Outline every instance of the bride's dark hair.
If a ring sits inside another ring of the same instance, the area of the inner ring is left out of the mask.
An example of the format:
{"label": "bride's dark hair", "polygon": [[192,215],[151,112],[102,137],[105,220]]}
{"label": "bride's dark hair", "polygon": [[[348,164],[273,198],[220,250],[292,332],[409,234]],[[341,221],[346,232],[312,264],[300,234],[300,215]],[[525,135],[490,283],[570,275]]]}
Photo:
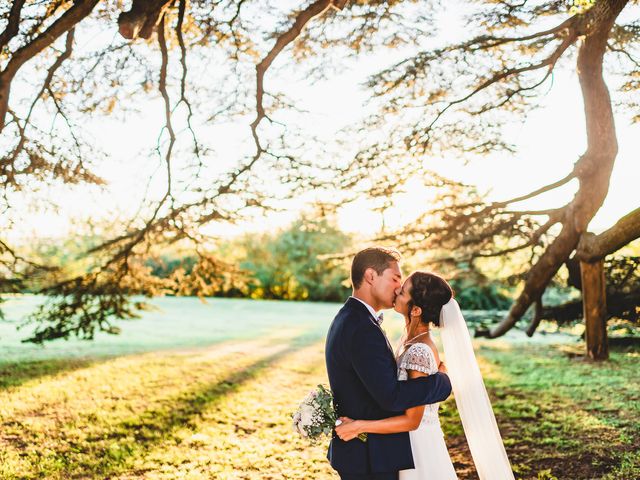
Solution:
{"label": "bride's dark hair", "polygon": [[434,273],[421,271],[416,271],[410,275],[411,283],[410,295],[411,299],[408,304],[408,311],[410,312],[414,305],[422,309],[421,319],[424,324],[431,323],[439,327],[441,309],[454,295],[453,290],[446,280]]}

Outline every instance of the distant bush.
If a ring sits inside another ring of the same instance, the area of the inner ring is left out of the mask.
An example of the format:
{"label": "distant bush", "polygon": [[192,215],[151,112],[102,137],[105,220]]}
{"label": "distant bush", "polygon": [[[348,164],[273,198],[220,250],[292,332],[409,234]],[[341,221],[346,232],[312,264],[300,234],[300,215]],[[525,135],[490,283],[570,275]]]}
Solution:
{"label": "distant bush", "polygon": [[350,243],[350,238],[344,233],[324,219],[316,220],[303,217],[292,224],[289,228],[275,235],[248,235],[240,242],[246,254],[239,265],[249,279],[247,285],[249,296],[255,298],[324,301],[343,301],[350,292],[344,281],[349,277],[348,268],[344,261],[329,260],[324,256],[343,251]]}
{"label": "distant bush", "polygon": [[477,283],[470,279],[460,278],[449,281],[454,290],[456,298],[462,309],[467,310],[504,310],[510,307],[512,300],[510,293],[503,285],[497,282],[487,281],[481,283]]}

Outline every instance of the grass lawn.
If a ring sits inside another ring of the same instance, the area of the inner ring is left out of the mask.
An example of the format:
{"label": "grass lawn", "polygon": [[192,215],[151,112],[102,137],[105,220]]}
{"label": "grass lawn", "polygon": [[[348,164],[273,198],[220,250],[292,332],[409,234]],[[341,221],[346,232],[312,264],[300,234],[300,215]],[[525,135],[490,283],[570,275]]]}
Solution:
{"label": "grass lawn", "polygon": [[[590,479],[631,480],[640,478],[640,385],[637,372],[640,353],[636,351],[612,351],[610,362],[596,363],[585,361],[582,355],[584,347],[580,345],[513,345],[501,340],[479,342],[477,353],[508,454],[517,479]],[[459,463],[457,469],[463,478],[475,478],[453,401],[447,401],[442,408],[441,417],[452,455]]]}
{"label": "grass lawn", "polygon": [[[307,392],[318,383],[326,383],[321,329],[314,327],[311,332],[282,329],[255,337],[221,341],[213,345],[107,357],[98,356],[6,361],[0,364],[0,479],[94,479],[337,479],[325,458],[326,442],[311,446],[291,432],[290,415]],[[477,353],[517,479],[640,479],[640,387],[637,379],[639,351],[614,351],[610,362],[597,365],[574,355],[580,347],[547,343],[517,343],[501,340],[477,342]],[[451,398],[442,405],[442,424],[460,478],[476,478],[453,402]]]}

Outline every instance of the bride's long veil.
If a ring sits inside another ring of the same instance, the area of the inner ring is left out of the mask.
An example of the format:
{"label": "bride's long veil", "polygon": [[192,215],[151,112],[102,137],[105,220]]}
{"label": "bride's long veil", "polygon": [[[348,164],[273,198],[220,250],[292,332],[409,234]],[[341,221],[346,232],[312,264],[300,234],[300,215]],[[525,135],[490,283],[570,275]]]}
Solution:
{"label": "bride's long veil", "polygon": [[470,335],[456,299],[451,299],[442,309],[440,317],[440,333],[446,359],[446,365],[451,382],[456,403],[462,422],[468,444],[479,476],[481,480],[510,480],[514,477],[482,378],[474,353]]}

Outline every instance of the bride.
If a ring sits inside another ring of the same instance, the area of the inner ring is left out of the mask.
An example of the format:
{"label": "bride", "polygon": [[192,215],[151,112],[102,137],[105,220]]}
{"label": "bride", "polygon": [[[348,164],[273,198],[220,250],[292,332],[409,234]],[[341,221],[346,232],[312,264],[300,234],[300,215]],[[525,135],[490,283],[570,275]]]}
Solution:
{"label": "bride", "polygon": [[[447,360],[447,368],[468,444],[479,476],[481,480],[510,480],[514,478],[474,354],[469,333],[451,288],[445,280],[432,273],[418,271],[411,274],[397,293],[394,308],[405,317],[406,332],[397,352],[398,378],[403,380],[426,376],[437,372],[442,363],[430,331],[431,325],[441,328],[441,338]],[[386,434],[409,431],[415,469],[399,471],[399,480],[449,480],[457,477],[445,443],[438,415],[439,403],[407,409],[402,415],[379,420],[354,420],[343,417],[335,431],[342,440],[349,441],[363,433]]]}

